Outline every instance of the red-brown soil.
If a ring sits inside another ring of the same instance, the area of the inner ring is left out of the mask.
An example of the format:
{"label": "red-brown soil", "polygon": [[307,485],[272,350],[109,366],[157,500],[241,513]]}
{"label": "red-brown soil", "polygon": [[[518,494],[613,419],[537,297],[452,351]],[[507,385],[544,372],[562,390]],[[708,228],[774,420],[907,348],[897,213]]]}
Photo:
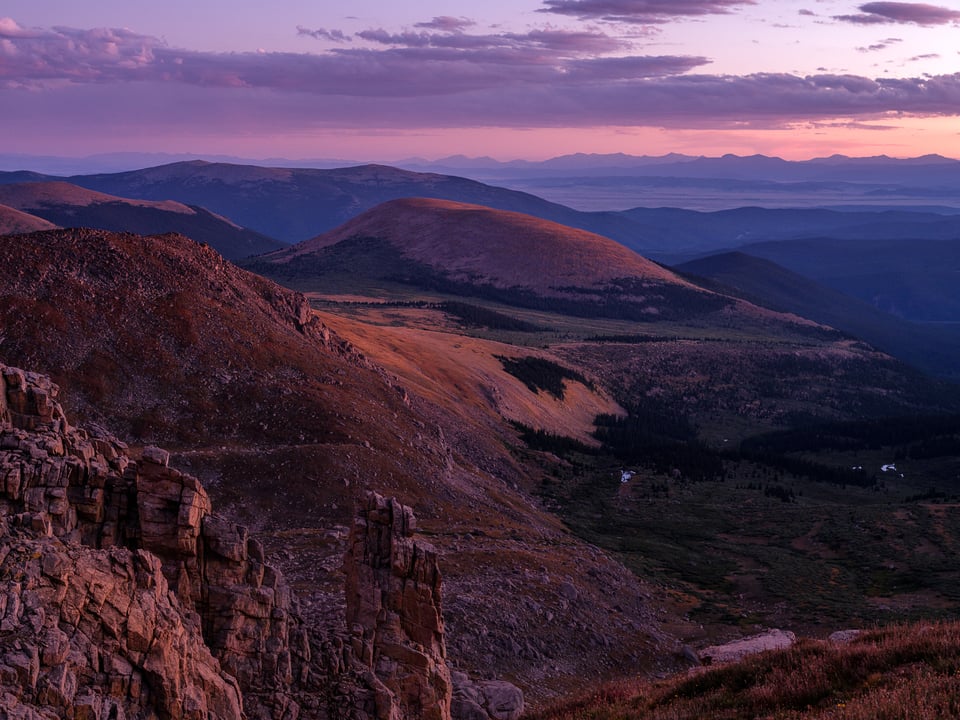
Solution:
{"label": "red-brown soil", "polygon": [[5,234],[15,234],[54,229],[55,225],[43,219],[6,205],[0,205],[0,235]]}
{"label": "red-brown soil", "polygon": [[434,199],[412,198],[387,202],[361,215],[330,232],[270,255],[268,259],[281,264],[355,237],[384,239],[401,251],[404,256],[461,278],[502,287],[529,287],[540,291],[567,286],[591,287],[616,278],[631,277],[657,284],[666,283],[692,287],[675,274],[607,238],[521,213],[503,211],[481,206]]}
{"label": "red-brown soil", "polygon": [[[676,660],[669,640],[661,637],[647,605],[652,592],[616,562],[571,536],[557,519],[541,509],[524,489],[536,483],[536,468],[514,458],[515,433],[482,398],[482,384],[505,397],[504,408],[526,421],[559,416],[550,403],[522,402],[517,382],[486,359],[455,371],[465,356],[431,364],[431,352],[447,353],[448,339],[430,345],[396,336],[408,357],[389,373],[311,315],[303,297],[229,264],[213,251],[177,235],[145,237],[84,229],[33,233],[0,244],[0,262],[7,270],[0,278],[0,356],[5,362],[50,373],[63,388],[61,395],[73,416],[100,423],[130,442],[158,441],[176,447],[172,462],[199,476],[209,487],[218,507],[255,531],[298,590],[311,621],[333,627],[342,625],[344,533],[356,496],[368,488],[395,495],[414,508],[424,532],[442,554],[449,649],[453,663],[477,675],[506,677],[522,685],[533,703],[630,667],[639,670],[672,666]],[[572,397],[602,408],[614,407],[608,397],[577,388]],[[374,334],[337,320],[336,325],[359,341]],[[400,373],[419,354],[430,371]],[[430,387],[448,382],[462,387],[449,393]]]}

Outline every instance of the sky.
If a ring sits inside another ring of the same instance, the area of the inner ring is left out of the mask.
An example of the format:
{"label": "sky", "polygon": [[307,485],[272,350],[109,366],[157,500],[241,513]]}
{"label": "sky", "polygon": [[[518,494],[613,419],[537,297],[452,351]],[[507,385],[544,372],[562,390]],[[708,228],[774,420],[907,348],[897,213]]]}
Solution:
{"label": "sky", "polygon": [[933,153],[960,158],[960,0],[930,3],[829,0],[373,0],[166,0],[162,4],[109,0],[4,0],[0,13],[0,153],[75,156],[120,152],[223,154],[249,158],[332,158],[387,161],[416,157],[436,159],[455,154],[537,160],[570,153],[748,155],[756,153],[799,159],[835,154],[910,157]]}

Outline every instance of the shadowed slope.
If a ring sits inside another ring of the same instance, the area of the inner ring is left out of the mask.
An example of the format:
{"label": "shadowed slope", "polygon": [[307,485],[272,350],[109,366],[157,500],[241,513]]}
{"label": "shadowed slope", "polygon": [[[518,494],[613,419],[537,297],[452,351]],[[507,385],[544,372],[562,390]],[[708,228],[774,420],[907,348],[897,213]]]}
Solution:
{"label": "shadowed slope", "polygon": [[53,229],[57,226],[42,218],[21,211],[15,208],[0,204],[0,235],[22,233]]}
{"label": "shadowed slope", "polygon": [[82,397],[99,408],[100,418],[125,435],[185,441],[290,439],[286,416],[297,414],[296,438],[326,439],[348,431],[332,411],[318,415],[317,401],[324,396],[331,374],[350,366],[357,379],[339,389],[346,399],[370,394],[374,376],[311,317],[304,298],[229,264],[211,249],[178,235],[146,237],[81,229],[32,233],[0,246],[0,264],[9,269],[0,280],[0,322],[5,330],[0,350],[5,360],[49,371],[77,403]]}
{"label": "shadowed slope", "polygon": [[304,290],[328,290],[332,283],[377,285],[385,282],[453,295],[481,297],[517,306],[558,311],[579,316],[601,316],[628,319],[678,318],[715,312],[734,304],[733,300],[702,289],[607,238],[523,214],[440,200],[413,198],[386,202],[325,235],[244,263],[249,268]]}
{"label": "shadowed slope", "polygon": [[960,366],[960,332],[951,325],[919,325],[887,313],[867,303],[792,272],[770,261],[736,252],[711,256],[676,266],[676,270],[710,279],[744,294],[747,299],[775,310],[795,313],[852,334],[895,356],[928,372],[956,377]]}
{"label": "shadowed slope", "polygon": [[176,232],[184,234],[199,242],[207,243],[230,260],[275,249],[281,245],[275,240],[243,228],[202,208],[170,200],[162,201],[132,200],[89,190],[66,182],[52,181],[0,185],[0,202],[43,218],[54,224],[69,227],[93,227],[120,232],[135,232],[145,234]]}

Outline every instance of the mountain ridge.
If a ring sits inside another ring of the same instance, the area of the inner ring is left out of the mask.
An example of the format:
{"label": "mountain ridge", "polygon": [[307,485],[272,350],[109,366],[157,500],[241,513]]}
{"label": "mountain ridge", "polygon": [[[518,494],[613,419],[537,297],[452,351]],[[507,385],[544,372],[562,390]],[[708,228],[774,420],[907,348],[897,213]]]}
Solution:
{"label": "mountain ridge", "polygon": [[282,244],[266,236],[243,228],[231,220],[200,207],[171,200],[156,200],[130,199],[93,190],[63,181],[31,182],[0,184],[0,202],[45,219],[58,226],[86,226],[119,232],[137,232],[147,234],[179,232],[210,245],[230,260],[275,249]]}
{"label": "mountain ridge", "polygon": [[288,263],[299,257],[317,252],[355,237],[377,237],[386,239],[407,257],[480,282],[488,281],[501,286],[547,287],[580,284],[592,286],[621,277],[632,276],[655,282],[686,283],[672,273],[605,237],[523,214],[471,204],[424,198],[410,198],[386,202],[323,235],[262,257],[264,261]]}
{"label": "mountain ridge", "polygon": [[952,334],[911,322],[885,312],[865,301],[842,293],[831,287],[815,282],[770,261],[740,252],[733,251],[694,260],[674,267],[677,271],[713,280],[721,285],[717,289],[729,288],[744,292],[744,298],[775,310],[794,313],[825,324],[856,336],[918,368],[936,375],[956,378],[960,360],[960,334]]}
{"label": "mountain ridge", "polygon": [[[294,589],[304,598],[309,622],[321,628],[343,623],[342,559],[354,501],[371,484],[417,508],[418,523],[447,557],[444,580],[450,590],[443,606],[451,631],[447,650],[460,666],[514,678],[534,702],[626,662],[636,667],[673,665],[669,637],[659,631],[643,597],[649,592],[639,579],[571,535],[527,494],[531,467],[511,453],[517,432],[501,419],[497,408],[498,384],[510,384],[513,397],[532,394],[517,379],[494,367],[477,380],[476,401],[485,403],[485,411],[453,399],[438,401],[386,371],[315,316],[302,296],[234,266],[209,248],[175,235],[147,237],[78,228],[17,236],[16,242],[0,243],[0,262],[12,271],[0,275],[0,358],[53,373],[68,402],[68,411],[135,444],[159,441],[173,447],[176,467],[201,479],[226,517],[249,528],[275,556]],[[583,631],[609,612],[618,618],[605,643],[584,644]],[[567,606],[558,586],[569,581],[585,602]],[[537,407],[514,402],[515,418],[535,423]],[[547,682],[536,669],[548,657],[562,668]],[[573,571],[574,567],[604,578],[603,591]],[[547,573],[518,584],[512,579],[542,565]],[[566,620],[541,627],[537,620],[547,611]],[[617,407],[603,397],[597,411]],[[514,603],[493,602],[494,598],[517,597]]]}
{"label": "mountain ridge", "polygon": [[0,203],[0,235],[25,233],[34,231],[55,229],[56,225],[44,219],[7,205]]}

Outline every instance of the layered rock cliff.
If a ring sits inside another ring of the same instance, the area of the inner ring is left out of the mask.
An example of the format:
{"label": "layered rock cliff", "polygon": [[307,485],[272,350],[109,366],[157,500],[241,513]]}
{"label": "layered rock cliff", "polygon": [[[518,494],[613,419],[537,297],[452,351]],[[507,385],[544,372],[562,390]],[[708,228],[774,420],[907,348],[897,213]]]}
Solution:
{"label": "layered rock cliff", "polygon": [[[283,576],[266,563],[262,547],[243,527],[213,513],[209,497],[198,480],[169,466],[168,453],[152,446],[136,453],[98,429],[71,428],[56,398],[59,388],[44,376],[0,365],[0,717],[105,720],[129,718],[196,719],[449,720],[454,690],[446,655],[437,552],[414,539],[415,520],[409,507],[369,492],[360,503],[346,558],[348,633],[324,638],[310,634],[298,614]],[[513,686],[474,684],[458,672],[454,717],[515,719],[522,709],[522,697]]]}
{"label": "layered rock cliff", "polygon": [[[0,365],[0,649],[0,708],[12,717],[137,718],[241,718],[243,701],[237,680],[225,670],[204,639],[199,612],[201,562],[204,555],[203,518],[210,504],[199,485],[165,466],[159,450],[134,463],[120,442],[70,427],[55,399],[58,388],[45,377]],[[176,515],[174,522],[161,531],[157,512],[161,505]],[[162,478],[156,487],[141,496],[137,489]]]}
{"label": "layered rock cliff", "polygon": [[447,667],[440,591],[441,581],[435,549],[413,540],[416,525],[412,509],[371,492],[361,503],[352,529],[346,560],[346,611],[353,655],[370,673],[371,684],[377,689],[377,717],[441,720],[449,717],[452,691],[450,673]]}

